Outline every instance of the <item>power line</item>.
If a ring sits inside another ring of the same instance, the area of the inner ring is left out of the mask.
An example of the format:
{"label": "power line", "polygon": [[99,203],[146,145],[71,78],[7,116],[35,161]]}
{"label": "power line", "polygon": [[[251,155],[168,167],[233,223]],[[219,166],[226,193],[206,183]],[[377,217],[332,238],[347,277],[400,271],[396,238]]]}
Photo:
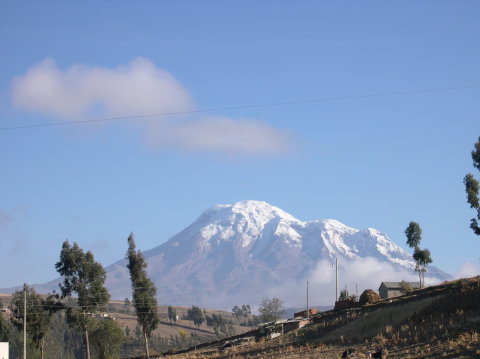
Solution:
{"label": "power line", "polygon": [[0,131],[7,131],[34,128],[60,126],[80,124],[97,123],[101,122],[125,120],[142,119],[156,117],[164,117],[169,116],[221,111],[260,108],[280,106],[295,105],[313,103],[330,102],[346,100],[364,99],[368,98],[383,97],[418,94],[425,93],[441,92],[472,89],[479,89],[480,85],[465,86],[412,90],[392,92],[378,93],[363,95],[344,96],[315,99],[289,101],[258,104],[218,107],[194,110],[158,113],[139,115],[121,116],[104,118],[80,120],[46,123],[25,125],[6,127],[0,127]]}

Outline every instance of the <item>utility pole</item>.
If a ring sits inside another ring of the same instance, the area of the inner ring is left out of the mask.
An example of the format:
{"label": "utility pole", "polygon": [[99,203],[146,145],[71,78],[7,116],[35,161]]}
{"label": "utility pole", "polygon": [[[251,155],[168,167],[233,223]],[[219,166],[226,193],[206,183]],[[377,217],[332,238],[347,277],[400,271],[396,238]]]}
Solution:
{"label": "utility pole", "polygon": [[24,284],[24,307],[23,334],[24,334],[23,339],[23,351],[24,353],[23,358],[26,359],[26,326],[27,302],[27,295],[26,284]]}
{"label": "utility pole", "polygon": [[307,296],[306,295],[307,303],[307,317],[309,320],[309,281],[307,281],[307,287],[306,294]]}

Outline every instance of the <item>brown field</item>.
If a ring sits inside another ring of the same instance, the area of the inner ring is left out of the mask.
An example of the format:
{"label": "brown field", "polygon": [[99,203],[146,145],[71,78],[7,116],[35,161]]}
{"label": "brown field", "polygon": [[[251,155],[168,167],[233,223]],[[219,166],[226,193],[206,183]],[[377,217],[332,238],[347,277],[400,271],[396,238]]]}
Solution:
{"label": "brown field", "polygon": [[313,319],[313,324],[268,341],[261,337],[251,341],[222,349],[222,344],[217,344],[168,356],[174,359],[232,359],[255,358],[259,359],[276,358],[283,359],[312,358],[342,358],[342,353],[348,349],[356,349],[349,358],[368,358],[370,354],[383,349],[386,358],[480,358],[480,277],[447,282],[440,285],[415,291],[408,295],[391,300],[387,300],[360,308],[337,312],[321,313]]}

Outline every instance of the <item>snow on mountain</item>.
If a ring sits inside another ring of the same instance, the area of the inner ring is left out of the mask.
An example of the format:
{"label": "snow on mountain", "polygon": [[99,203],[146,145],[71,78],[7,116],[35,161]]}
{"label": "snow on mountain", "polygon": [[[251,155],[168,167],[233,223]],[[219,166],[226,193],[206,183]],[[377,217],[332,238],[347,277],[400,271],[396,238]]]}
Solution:
{"label": "snow on mountain", "polygon": [[[372,228],[361,230],[351,228],[335,220],[301,221],[280,209],[260,201],[243,201],[228,205],[217,205],[207,210],[192,224],[163,244],[144,253],[148,266],[149,274],[157,285],[160,302],[181,305],[201,304],[213,306],[228,303],[258,303],[263,296],[289,292],[289,288],[295,288],[309,279],[327,286],[332,284],[333,275],[329,269],[318,272],[319,264],[332,264],[337,256],[341,263],[341,269],[348,272],[348,264],[368,259],[370,267],[376,266],[375,271],[384,274],[384,280],[415,279],[414,264],[411,255],[394,243],[384,234]],[[127,273],[124,259],[108,267],[108,287],[114,297],[121,298],[130,295]]]}
{"label": "snow on mountain", "polygon": [[[290,305],[301,305],[304,300],[305,281],[310,280],[311,303],[332,305],[335,296],[334,287],[335,270],[332,265],[338,257],[339,265],[340,287],[348,286],[350,291],[357,286],[362,290],[368,288],[378,289],[381,281],[416,280],[415,265],[410,254],[394,243],[384,234],[373,228],[358,230],[331,219],[308,221],[301,221],[280,209],[262,201],[242,201],[229,205],[217,205],[208,209],[193,223],[164,243],[143,253],[148,264],[147,271],[158,288],[158,299],[161,304],[188,305],[194,304],[212,308],[229,308],[238,304],[258,304],[264,296],[277,296],[283,299]],[[131,296],[130,278],[126,266],[126,261],[122,259],[106,268],[107,274],[107,286],[113,298],[120,299]],[[446,274],[431,266],[428,273],[431,280],[446,279]],[[40,290],[59,288],[56,280],[36,287]]]}

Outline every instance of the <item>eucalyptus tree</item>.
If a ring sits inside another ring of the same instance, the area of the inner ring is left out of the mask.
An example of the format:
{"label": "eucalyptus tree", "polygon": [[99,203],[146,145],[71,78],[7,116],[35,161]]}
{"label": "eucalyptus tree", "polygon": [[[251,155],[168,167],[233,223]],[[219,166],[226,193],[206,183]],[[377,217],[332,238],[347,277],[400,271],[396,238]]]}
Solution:
{"label": "eucalyptus tree", "polygon": [[[467,201],[470,205],[470,207],[476,210],[476,218],[472,218],[470,223],[470,227],[476,235],[480,235],[480,210],[479,187],[479,182],[475,178],[473,174],[469,173],[464,178],[464,182],[467,195]],[[474,145],[474,150],[470,153],[473,161],[473,166],[480,171],[480,136],[478,140]]]}
{"label": "eucalyptus tree", "polygon": [[66,317],[68,325],[82,330],[84,347],[85,358],[90,359],[90,350],[88,329],[93,314],[100,308],[105,306],[108,302],[109,298],[109,294],[107,290],[104,286],[106,275],[105,271],[101,264],[95,261],[93,254],[88,250],[85,254],[76,242],[71,245],[68,241],[65,241],[62,246],[59,263],[58,261],[55,266],[57,271],[63,278],[63,282],[59,284],[62,298],[68,298],[73,305],[68,306],[66,312]]}
{"label": "eucalyptus tree", "polygon": [[126,259],[128,260],[127,267],[129,269],[132,287],[132,302],[136,312],[137,320],[142,329],[146,355],[148,359],[150,356],[149,352],[148,339],[152,332],[157,326],[159,322],[159,317],[157,312],[156,289],[155,285],[148,277],[146,271],[147,264],[141,251],[136,251],[136,247],[133,234],[131,233],[128,238],[128,249],[126,255]]}
{"label": "eucalyptus tree", "polygon": [[427,249],[421,250],[419,246],[422,239],[422,231],[420,225],[416,222],[411,221],[405,231],[407,239],[407,245],[414,249],[413,258],[416,263],[415,271],[418,272],[419,277],[420,287],[424,287],[424,275],[427,270],[427,266],[432,262],[430,251]]}
{"label": "eucalyptus tree", "polygon": [[23,330],[24,314],[26,309],[26,321],[28,325],[27,333],[31,338],[36,348],[40,351],[42,359],[44,358],[45,348],[45,337],[49,329],[53,314],[57,311],[63,309],[63,305],[55,300],[54,296],[50,295],[46,299],[35,292],[34,288],[26,285],[24,289],[17,291],[13,294],[11,302],[9,306],[12,314],[10,318],[11,323],[19,330]]}

